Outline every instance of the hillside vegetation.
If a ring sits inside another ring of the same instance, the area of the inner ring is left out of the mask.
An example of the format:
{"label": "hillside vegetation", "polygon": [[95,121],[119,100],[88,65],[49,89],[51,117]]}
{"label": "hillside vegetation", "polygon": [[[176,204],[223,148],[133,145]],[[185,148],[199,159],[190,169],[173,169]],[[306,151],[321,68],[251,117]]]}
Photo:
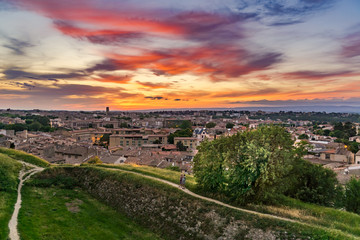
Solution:
{"label": "hillside vegetation", "polygon": [[8,224],[12,214],[14,205],[16,201],[17,195],[18,175],[20,170],[22,166],[20,163],[6,155],[0,153],[0,240],[6,240],[9,233]]}
{"label": "hillside vegetation", "polygon": [[[57,167],[48,169],[31,181],[31,185],[39,187],[52,187],[58,185],[68,188],[79,186],[96,198],[113,207],[138,223],[152,229],[166,239],[192,239],[215,238],[241,239],[245,237],[252,239],[268,239],[272,237],[283,239],[301,238],[320,239],[356,239],[354,235],[345,233],[339,230],[326,228],[310,224],[301,224],[257,215],[231,209],[190,196],[178,189],[157,181],[133,174],[89,166],[81,167]],[[54,181],[53,179],[67,179],[67,183]]]}
{"label": "hillside vegetation", "polygon": [[77,239],[81,240],[116,239],[141,240],[156,240],[161,238],[147,229],[140,226],[130,219],[90,196],[80,189],[77,188],[71,189],[62,188],[58,186],[54,187],[39,187],[26,185],[23,190],[23,206],[20,212],[19,219],[19,231],[22,240],[53,240],[57,239],[66,240],[72,240]]}
{"label": "hillside vegetation", "polygon": [[48,167],[50,164],[45,160],[30,154],[24,152],[19,150],[4,148],[0,147],[0,153],[2,153],[17,160],[23,161],[28,163],[36,165],[42,167]]}
{"label": "hillside vegetation", "polygon": [[[236,203],[232,202],[227,198],[223,196],[211,195],[213,197],[218,197],[219,200],[225,200],[232,205],[248,209],[271,214],[296,220],[316,226],[319,226],[339,230],[360,237],[360,230],[358,227],[360,224],[360,215],[345,211],[303,202],[299,200],[283,196],[284,197],[279,197],[278,201],[272,204],[266,205],[261,205],[251,204],[244,206],[239,205]],[[157,177],[172,182],[177,183],[180,176],[179,172],[151,167],[127,164],[122,164],[120,165],[97,165],[97,167],[120,169],[121,170],[131,171]],[[196,188],[195,178],[190,175],[187,178],[186,187],[191,190],[195,190],[198,194],[205,195],[200,189]]]}

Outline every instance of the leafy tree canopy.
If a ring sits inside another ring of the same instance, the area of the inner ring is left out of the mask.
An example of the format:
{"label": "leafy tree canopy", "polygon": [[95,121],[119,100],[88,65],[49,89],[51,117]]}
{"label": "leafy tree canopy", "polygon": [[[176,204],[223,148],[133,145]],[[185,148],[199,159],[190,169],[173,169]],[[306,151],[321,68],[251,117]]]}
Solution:
{"label": "leafy tree canopy", "polygon": [[206,124],[206,128],[214,128],[216,125],[216,123],[214,122],[210,122]]}
{"label": "leafy tree canopy", "polygon": [[229,123],[226,124],[226,128],[229,129],[233,128],[234,126],[234,124],[229,122]]}
{"label": "leafy tree canopy", "polygon": [[274,193],[285,189],[283,179],[289,173],[292,168],[292,163],[297,159],[301,157],[303,153],[298,151],[293,145],[293,141],[290,135],[285,129],[278,126],[263,126],[256,130],[238,133],[230,137],[222,137],[211,142],[205,141],[199,146],[199,151],[194,160],[194,173],[198,184],[206,190],[216,192],[222,193],[242,203],[246,203],[250,201],[260,201],[268,199],[272,197]]}

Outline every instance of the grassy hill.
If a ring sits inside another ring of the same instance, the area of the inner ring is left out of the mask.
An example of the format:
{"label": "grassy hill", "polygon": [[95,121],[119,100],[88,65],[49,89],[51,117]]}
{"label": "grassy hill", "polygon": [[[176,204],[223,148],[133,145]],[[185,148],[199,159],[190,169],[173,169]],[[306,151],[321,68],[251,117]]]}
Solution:
{"label": "grassy hill", "polygon": [[[357,214],[337,209],[302,202],[298,200],[286,197],[282,197],[279,202],[273,205],[255,205],[251,204],[247,206],[238,206],[240,207],[264,213],[272,214],[277,216],[284,217],[300,221],[312,225],[336,230],[353,235],[360,238],[360,216]],[[178,183],[180,175],[180,173],[174,171],[145,166],[125,164],[119,165],[97,165],[97,167],[107,168],[111,168],[135,172],[157,177],[174,183]],[[201,190],[196,188],[196,182],[194,176],[188,175],[186,183],[188,189],[201,195],[206,195]],[[227,202],[233,205],[237,205],[220,196],[210,196],[213,197],[217,197],[219,200]]]}
{"label": "grassy hill", "polygon": [[81,240],[114,239],[134,239],[155,240],[161,238],[147,229],[140,226],[130,219],[92,197],[80,189],[66,189],[59,187],[36,187],[28,185],[24,187],[23,196],[23,206],[20,212],[19,219],[19,231],[22,240],[48,240],[55,239],[70,240],[77,239]]}
{"label": "grassy hill", "polygon": [[18,183],[18,174],[22,166],[22,165],[15,160],[4,154],[0,154],[0,240],[6,240],[9,233],[8,227],[8,223],[11,217],[13,210],[14,205],[16,201],[17,195],[17,191],[16,191]]}
{"label": "grassy hill", "polygon": [[35,165],[42,167],[47,167],[50,165],[49,162],[45,161],[45,160],[35,156],[19,150],[4,148],[0,147],[0,153],[4,154],[8,156],[17,160],[22,161]]}
{"label": "grassy hill", "polygon": [[[358,235],[355,229],[342,229],[331,226],[323,226],[319,223],[322,216],[318,216],[318,221],[303,223],[293,222],[266,216],[239,211],[191,196],[178,189],[158,181],[134,174],[93,166],[84,166],[80,167],[57,167],[49,169],[31,183],[37,186],[54,186],[58,184],[54,179],[66,179],[72,178],[74,182],[68,185],[79,187],[87,192],[92,196],[112,207],[138,223],[153,230],[166,239],[176,239],[185,238],[192,239],[215,238],[223,237],[229,239],[268,239],[274,237],[282,239],[357,239]],[[161,174],[162,170],[145,167],[144,171],[149,171],[153,174]],[[141,167],[137,166],[123,166],[127,168],[134,167],[139,171]],[[164,179],[169,174],[168,170],[164,170]],[[334,219],[340,223],[340,219]],[[59,184],[64,186],[64,182]]]}
{"label": "grassy hill", "polygon": [[[119,239],[162,239],[147,229],[135,223],[130,219],[92,197],[81,189],[72,187],[72,181],[67,178],[55,178],[52,182],[56,182],[57,186],[38,187],[25,184],[22,190],[22,208],[20,209],[18,227],[21,239],[35,240],[42,239],[50,240],[55,239]],[[8,224],[14,209],[13,209],[17,196],[18,176],[22,166],[21,161],[44,167],[49,166],[49,163],[35,156],[17,150],[0,148],[0,240],[7,240],[9,232]]]}
{"label": "grassy hill", "polygon": [[[23,202],[19,217],[19,231],[22,239],[178,239],[183,238],[192,239],[215,238],[223,237],[230,239],[265,239],[273,237],[284,239],[360,239],[360,216],[349,212],[304,203],[300,201],[285,197],[272,206],[256,205],[249,205],[245,208],[295,220],[300,222],[291,222],[236,210],[229,208],[188,195],[180,190],[159,181],[132,174],[134,172],[166,180],[178,184],[180,172],[143,166],[125,165],[92,165],[55,167],[51,166],[41,173],[34,176],[23,187]],[[7,239],[8,232],[7,225],[12,213],[16,198],[17,178],[21,165],[16,159],[45,167],[50,165],[40,158],[19,151],[0,148],[0,240]],[[197,188],[194,176],[187,176],[187,189],[202,195],[207,195]],[[223,201],[229,201],[221,196],[211,196]],[[130,172],[123,172],[117,170],[125,170]]]}

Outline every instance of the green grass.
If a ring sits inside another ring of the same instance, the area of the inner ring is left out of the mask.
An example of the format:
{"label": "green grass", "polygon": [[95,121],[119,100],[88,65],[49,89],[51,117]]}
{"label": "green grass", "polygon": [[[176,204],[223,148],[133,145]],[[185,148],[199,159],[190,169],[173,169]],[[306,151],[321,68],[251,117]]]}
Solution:
{"label": "green grass", "polygon": [[294,219],[299,220],[310,224],[317,225],[340,230],[344,232],[360,236],[360,215],[353,213],[337,209],[326,207],[321,206],[313,204],[301,202],[300,200],[294,199],[287,197],[282,197],[277,205],[250,205],[246,208],[276,215]]}
{"label": "green grass", "polygon": [[[140,173],[158,178],[169,181],[174,183],[179,184],[179,181],[181,173],[173,170],[157,168],[148,166],[143,166],[131,164],[123,164],[117,165],[107,164],[104,164],[100,165],[96,165],[96,167],[111,168],[126,170]],[[195,179],[193,175],[186,175],[186,187],[191,190],[196,190],[196,183]]]}
{"label": "green grass", "polygon": [[18,183],[18,174],[22,166],[21,164],[9,157],[5,155],[0,153],[0,240],[4,240],[7,239],[9,233],[8,224],[12,214],[14,205],[16,201],[17,195],[16,191]]}
{"label": "green grass", "polygon": [[[302,202],[298,200],[286,197],[282,197],[279,201],[280,203],[276,205],[258,205],[238,206],[245,208],[275,215],[298,220],[302,222],[332,229],[336,229],[346,233],[352,234],[360,237],[360,215],[332,208]],[[147,166],[130,165],[126,164],[119,165],[97,165],[97,167],[121,169],[141,173],[177,183],[180,173],[169,170],[156,168]],[[187,176],[187,188],[198,194],[210,197],[216,197],[217,199],[235,206],[236,204],[227,201],[228,199],[217,196],[210,196],[209,194],[201,192],[201,190],[196,187],[196,182],[194,176]]]}
{"label": "green grass", "polygon": [[23,152],[23,151],[5,148],[0,147],[0,153],[6,154],[7,155],[17,160],[19,160],[36,165],[42,167],[48,167],[50,164],[46,161],[45,160],[30,154]]}
{"label": "green grass", "polygon": [[19,230],[22,240],[28,240],[32,239],[37,240],[43,239],[50,240],[54,239],[71,240],[76,239],[81,240],[102,239],[106,240],[115,239],[161,239],[150,231],[139,226],[131,220],[117,212],[111,208],[101,203],[82,191],[76,188],[72,190],[55,187],[43,188],[26,185],[23,190],[23,201],[19,216]]}
{"label": "green grass", "polygon": [[[110,193],[114,185],[123,185],[127,198],[131,201],[128,197],[138,198],[142,198],[147,195],[151,195],[151,198],[157,196],[163,196],[166,203],[163,209],[163,213],[172,218],[177,218],[177,212],[174,212],[174,206],[182,205],[190,208],[189,212],[186,216],[190,216],[189,226],[193,226],[199,221],[210,221],[201,229],[205,232],[213,231],[213,225],[207,215],[210,212],[214,211],[227,219],[225,222],[233,220],[239,221],[251,228],[276,231],[280,233],[280,239],[291,239],[295,236],[299,239],[356,239],[354,236],[345,234],[337,229],[327,229],[315,225],[294,223],[271,218],[264,217],[228,208],[203,200],[196,198],[185,193],[176,188],[155,180],[145,178],[134,174],[118,171],[112,171],[109,169],[87,165],[80,167],[57,167],[49,168],[38,177],[40,181],[33,181],[33,184],[38,185],[42,181],[47,184],[55,184],[47,180],[60,175],[67,177],[71,176],[79,181],[80,186],[84,182],[88,182],[83,186],[84,190],[91,188],[92,193],[96,192],[97,186],[106,182],[111,184],[107,186]],[[169,227],[165,224],[159,229],[159,224],[155,225],[149,221],[146,226],[151,227],[156,231],[160,232],[171,239],[178,239],[185,234],[178,225]],[[114,203],[115,198],[109,202],[108,199],[111,194],[107,196],[95,193],[95,197],[103,201],[121,211],[121,207],[119,209],[115,206],[122,206],[122,202]],[[141,213],[135,213],[134,220],[142,224],[147,221]],[[149,218],[157,216],[161,219],[160,214],[155,215],[151,212],[146,215]],[[136,194],[131,196],[136,189],[142,189]],[[242,239],[244,234],[239,236],[235,239]],[[117,191],[113,194],[124,194]],[[52,196],[48,192],[47,196]],[[172,235],[168,234],[172,231]]]}

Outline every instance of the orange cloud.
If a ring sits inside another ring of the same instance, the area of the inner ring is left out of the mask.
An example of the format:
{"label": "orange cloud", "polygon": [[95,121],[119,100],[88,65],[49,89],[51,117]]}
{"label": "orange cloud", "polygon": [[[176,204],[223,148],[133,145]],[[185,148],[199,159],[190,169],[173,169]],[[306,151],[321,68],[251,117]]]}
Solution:
{"label": "orange cloud", "polygon": [[123,76],[109,75],[104,74],[99,76],[102,78],[99,78],[95,79],[96,81],[105,82],[118,83],[125,84],[132,80],[132,76],[127,75]]}

